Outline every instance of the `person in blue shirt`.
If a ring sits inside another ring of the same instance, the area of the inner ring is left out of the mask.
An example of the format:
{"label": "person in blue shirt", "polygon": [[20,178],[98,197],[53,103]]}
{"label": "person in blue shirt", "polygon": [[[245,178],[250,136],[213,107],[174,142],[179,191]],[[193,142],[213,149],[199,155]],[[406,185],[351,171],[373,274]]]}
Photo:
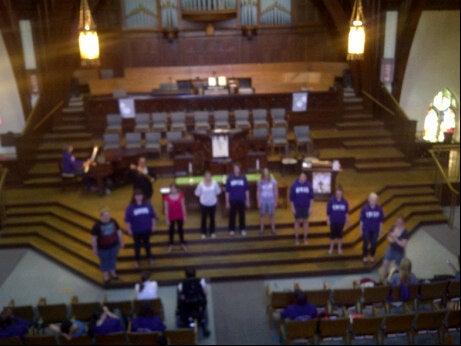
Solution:
{"label": "person in blue shirt", "polygon": [[147,304],[142,305],[138,314],[131,322],[131,332],[136,333],[149,333],[162,332],[162,333],[167,329],[160,317],[155,315],[153,310],[149,303],[145,303]]}
{"label": "person in blue shirt", "polygon": [[295,290],[295,297],[296,303],[288,306],[282,311],[281,316],[281,320],[302,321],[310,320],[316,318],[318,314],[315,306],[309,303],[305,294],[305,293],[299,290]]}
{"label": "person in blue shirt", "polygon": [[374,258],[376,251],[377,244],[384,220],[384,215],[383,208],[378,203],[378,195],[374,193],[369,194],[368,202],[363,207],[361,211],[360,222],[360,226],[362,234],[363,248],[363,262],[365,263],[369,262],[373,263],[375,259]]}
{"label": "person in blue shirt", "polygon": [[65,320],[59,324],[53,324],[49,325],[49,329],[57,333],[61,336],[70,341],[74,338],[82,337],[87,335],[88,333],[87,327],[85,323],[77,320]]}
{"label": "person in blue shirt", "polygon": [[291,207],[295,220],[295,244],[300,246],[299,237],[299,231],[302,225],[304,232],[304,245],[308,244],[307,236],[308,234],[308,219],[311,214],[313,202],[313,198],[314,198],[312,185],[308,181],[306,173],[302,172],[299,177],[294,183],[291,187],[289,197],[291,203]]}
{"label": "person in blue shirt", "polygon": [[242,236],[246,236],[246,222],[245,218],[246,208],[250,208],[249,185],[246,176],[242,174],[240,166],[238,164],[234,164],[233,169],[233,173],[227,177],[225,198],[226,200],[226,206],[229,210],[229,231],[231,236],[235,235],[237,213],[239,217],[239,230]]}
{"label": "person in blue shirt", "polygon": [[135,267],[139,268],[140,255],[141,247],[144,247],[146,253],[146,257],[152,266],[153,261],[152,259],[150,237],[154,233],[156,216],[155,212],[151,204],[142,191],[136,189],[130,204],[126,209],[125,214],[125,221],[127,225],[128,233],[132,236],[134,241],[135,261]]}
{"label": "person in blue shirt", "polygon": [[330,227],[330,240],[331,238],[329,253],[330,255],[333,254],[334,246],[337,245],[338,254],[342,254],[343,232],[345,226],[348,222],[348,218],[349,206],[348,201],[344,198],[344,194],[342,188],[337,188],[333,197],[329,201],[327,205],[327,222]]}
{"label": "person in blue shirt", "polygon": [[22,319],[14,316],[12,309],[7,307],[1,311],[0,316],[0,339],[15,338],[23,338],[28,332],[31,325],[31,322]]}

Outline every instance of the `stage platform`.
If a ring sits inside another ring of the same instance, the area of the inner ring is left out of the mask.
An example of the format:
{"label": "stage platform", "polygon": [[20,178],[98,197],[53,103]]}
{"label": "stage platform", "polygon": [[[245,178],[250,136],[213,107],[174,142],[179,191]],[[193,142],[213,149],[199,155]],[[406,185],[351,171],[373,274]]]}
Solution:
{"label": "stage platform", "polygon": [[[168,254],[168,237],[163,215],[160,195],[158,189],[171,183],[171,179],[160,178],[155,185],[154,205],[159,215],[158,230],[152,238],[155,259],[153,267],[144,262],[142,269],[134,269],[132,240],[125,234],[126,246],[120,253],[118,264],[120,281],[112,283],[111,287],[131,287],[138,279],[141,271],[151,270],[154,278],[162,284],[173,284],[182,279],[184,267],[192,266],[197,268],[199,275],[214,281],[282,277],[296,277],[363,272],[372,270],[374,265],[362,265],[360,253],[361,246],[358,226],[359,210],[371,191],[379,191],[386,214],[385,230],[389,229],[397,216],[404,216],[407,221],[409,230],[414,232],[421,224],[446,222],[431,186],[431,172],[424,169],[375,173],[364,173],[350,169],[342,172],[338,177],[338,183],[344,187],[351,206],[351,222],[345,234],[345,250],[343,255],[328,255],[328,229],[326,223],[325,202],[315,202],[311,221],[310,240],[308,246],[295,246],[293,235],[293,218],[288,208],[277,210],[277,236],[269,235],[269,230],[262,238],[258,232],[258,214],[255,209],[248,212],[248,237],[229,237],[227,230],[227,215],[217,213],[217,239],[200,240],[199,211],[190,212],[186,225],[186,239],[188,243],[188,252],[183,252],[178,248]],[[30,247],[42,253],[87,279],[98,284],[102,284],[97,258],[92,255],[90,229],[102,207],[109,207],[114,217],[123,225],[124,210],[130,198],[131,187],[127,186],[103,197],[74,188],[65,192],[55,188],[9,189],[6,196],[8,218],[0,234],[0,247]],[[289,184],[295,179],[294,175],[275,176],[281,182]],[[386,246],[383,233],[378,250],[378,258],[382,258]]]}

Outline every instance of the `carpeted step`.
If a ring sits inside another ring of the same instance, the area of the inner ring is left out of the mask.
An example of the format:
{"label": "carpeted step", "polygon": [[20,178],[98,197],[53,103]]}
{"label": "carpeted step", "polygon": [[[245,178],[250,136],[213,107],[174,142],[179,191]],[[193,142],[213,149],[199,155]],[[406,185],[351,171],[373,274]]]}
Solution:
{"label": "carpeted step", "polygon": [[391,138],[381,138],[377,139],[363,140],[348,141],[344,141],[343,144],[347,149],[367,148],[382,147],[392,147],[396,144],[394,140]]}
{"label": "carpeted step", "polygon": [[396,161],[382,162],[361,162],[354,164],[357,171],[365,172],[376,171],[376,172],[383,171],[402,170],[406,170],[412,167],[410,163],[402,160],[394,160]]}
{"label": "carpeted step", "polygon": [[343,116],[343,120],[348,121],[368,121],[373,120],[373,116],[372,114],[362,113],[352,113],[348,114],[344,114]]}
{"label": "carpeted step", "polygon": [[337,123],[337,127],[341,130],[362,129],[366,129],[370,130],[375,129],[379,129],[384,127],[384,125],[381,121],[375,120],[363,120],[359,121],[346,121]]}

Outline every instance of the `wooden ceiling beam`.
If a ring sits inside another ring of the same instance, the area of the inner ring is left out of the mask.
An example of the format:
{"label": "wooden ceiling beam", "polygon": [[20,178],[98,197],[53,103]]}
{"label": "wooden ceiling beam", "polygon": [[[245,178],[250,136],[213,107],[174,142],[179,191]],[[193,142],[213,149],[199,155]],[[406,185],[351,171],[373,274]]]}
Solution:
{"label": "wooden ceiling beam", "polygon": [[399,100],[401,94],[404,77],[413,41],[421,15],[427,3],[427,0],[405,0],[401,5],[399,9],[396,46],[395,67],[395,71],[393,87],[393,93],[396,99]]}
{"label": "wooden ceiling beam", "polygon": [[328,14],[335,26],[340,35],[347,35],[349,26],[348,24],[350,19],[348,14],[346,13],[338,0],[321,0],[321,2],[326,10],[327,10]]}

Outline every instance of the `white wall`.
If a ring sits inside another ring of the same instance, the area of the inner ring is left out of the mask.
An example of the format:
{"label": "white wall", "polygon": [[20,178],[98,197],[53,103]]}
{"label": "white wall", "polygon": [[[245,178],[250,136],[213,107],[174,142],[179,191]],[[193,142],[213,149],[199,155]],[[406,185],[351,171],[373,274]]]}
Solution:
{"label": "white wall", "polygon": [[[0,32],[0,134],[1,134],[11,131],[15,133],[21,133],[25,124],[23,111],[20,98],[19,93],[11,64],[4,42],[3,37]],[[5,148],[0,145],[0,154],[8,153],[12,152],[12,148]]]}
{"label": "white wall", "polygon": [[[410,118],[418,121],[418,130],[422,131],[424,127],[424,121],[429,105],[438,91],[446,87],[452,91],[460,104],[460,11],[424,11],[420,19],[410,53],[403,84],[400,104]],[[459,139],[459,123],[457,138]]]}

